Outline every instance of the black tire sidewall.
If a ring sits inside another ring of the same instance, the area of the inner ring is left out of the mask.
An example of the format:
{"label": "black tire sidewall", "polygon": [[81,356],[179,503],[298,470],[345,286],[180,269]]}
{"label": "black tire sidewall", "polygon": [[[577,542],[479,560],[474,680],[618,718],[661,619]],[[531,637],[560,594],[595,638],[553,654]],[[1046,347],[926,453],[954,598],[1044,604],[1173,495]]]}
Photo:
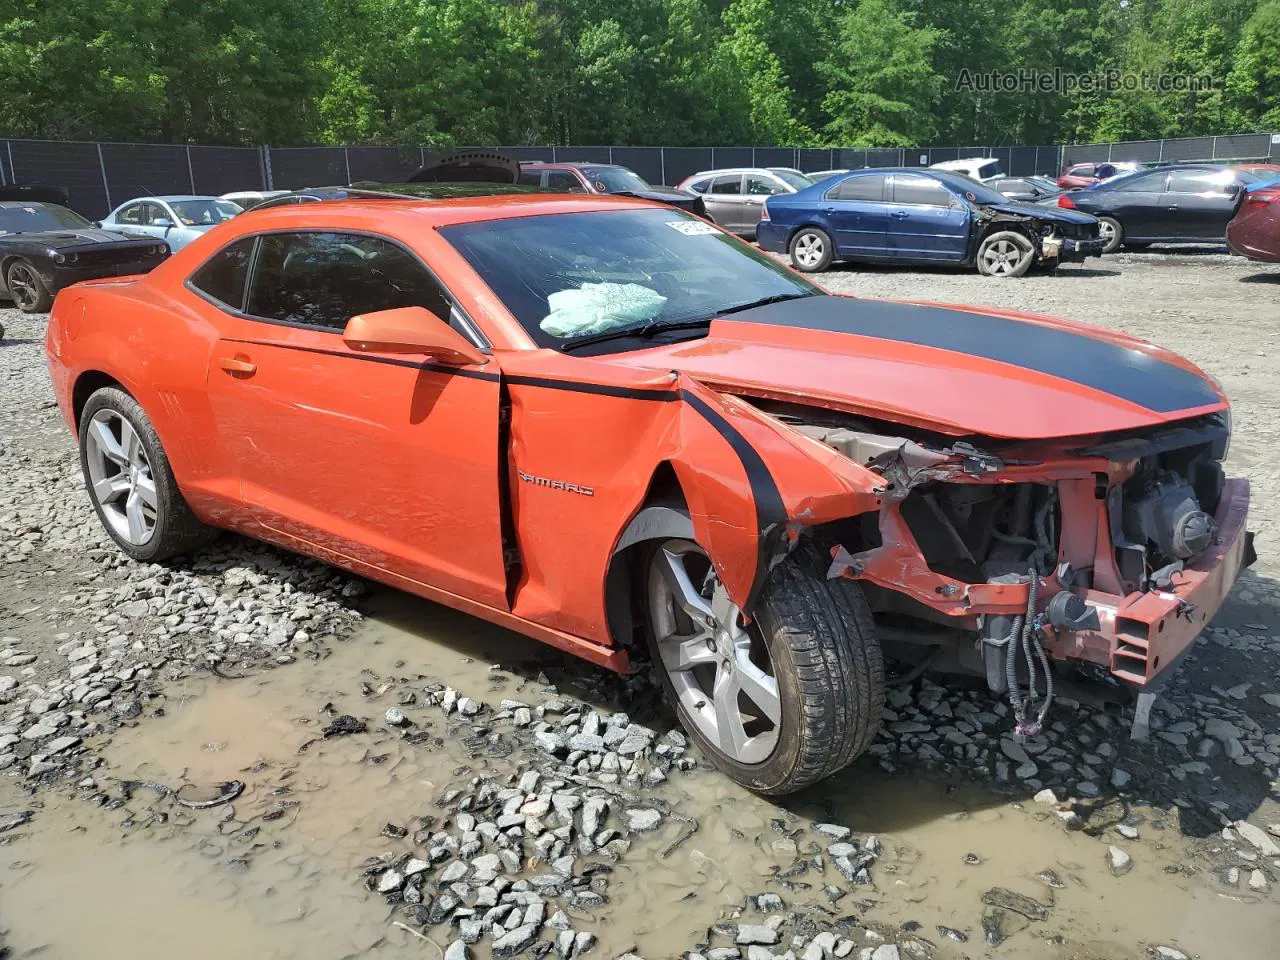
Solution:
{"label": "black tire sidewall", "polygon": [[[799,271],[807,273],[817,273],[822,272],[829,268],[834,259],[834,249],[832,239],[826,231],[817,227],[809,226],[800,229],[792,237],[788,245],[788,253],[792,266]],[[815,266],[803,266],[797,260],[794,253],[797,243],[805,234],[815,234],[822,240],[824,247],[824,254],[822,258]]]}
{"label": "black tire sidewall", "polygon": [[[172,492],[176,490],[170,465],[151,423],[138,403],[124,391],[115,387],[104,387],[92,394],[84,406],[78,427],[80,462],[85,489],[104,531],[121,550],[136,561],[150,562],[173,554],[171,530],[175,509]],[[153,536],[146,544],[139,546],[120,539],[111,528],[96,497],[92,492],[88,460],[86,428],[94,414],[103,409],[109,409],[124,417],[137,434],[148,457],[157,497],[157,521]]]}
{"label": "black tire sidewall", "polygon": [[5,278],[6,289],[11,291],[10,276],[13,270],[20,266],[25,267],[31,275],[36,285],[38,294],[35,304],[29,307],[18,304],[16,300],[13,301],[20,311],[27,313],[47,313],[52,306],[53,296],[48,289],[32,264],[27,259],[17,259],[11,263],[5,271]]}

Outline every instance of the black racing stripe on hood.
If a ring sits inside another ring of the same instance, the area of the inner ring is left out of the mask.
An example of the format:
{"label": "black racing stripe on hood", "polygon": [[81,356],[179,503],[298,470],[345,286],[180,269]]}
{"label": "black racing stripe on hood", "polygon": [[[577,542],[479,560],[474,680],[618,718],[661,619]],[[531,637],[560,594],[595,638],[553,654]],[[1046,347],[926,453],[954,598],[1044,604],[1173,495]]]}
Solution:
{"label": "black racing stripe on hood", "polygon": [[833,296],[817,296],[785,301],[736,313],[721,322],[738,321],[845,333],[952,351],[1017,366],[1069,381],[1118,397],[1154,412],[1165,413],[1217,404],[1221,401],[1212,384],[1198,374],[1133,349],[1064,329],[950,308]]}

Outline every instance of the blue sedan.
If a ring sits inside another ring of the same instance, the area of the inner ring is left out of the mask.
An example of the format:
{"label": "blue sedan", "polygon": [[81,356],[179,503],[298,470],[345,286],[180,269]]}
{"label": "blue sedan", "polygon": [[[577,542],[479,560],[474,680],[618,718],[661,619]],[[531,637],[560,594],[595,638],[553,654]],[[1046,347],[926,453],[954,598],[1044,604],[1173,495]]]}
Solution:
{"label": "blue sedan", "polygon": [[977,268],[981,275],[1018,278],[1032,269],[1053,270],[1062,262],[1083,262],[1086,257],[1100,256],[1105,243],[1099,236],[1099,220],[1085,213],[1048,206],[1011,202],[991,188],[962,175],[937,169],[866,169],[828,179],[793,194],[769,197],[756,235],[762,249],[789,254],[793,265],[803,272],[820,272],[837,260],[879,263],[944,264]]}

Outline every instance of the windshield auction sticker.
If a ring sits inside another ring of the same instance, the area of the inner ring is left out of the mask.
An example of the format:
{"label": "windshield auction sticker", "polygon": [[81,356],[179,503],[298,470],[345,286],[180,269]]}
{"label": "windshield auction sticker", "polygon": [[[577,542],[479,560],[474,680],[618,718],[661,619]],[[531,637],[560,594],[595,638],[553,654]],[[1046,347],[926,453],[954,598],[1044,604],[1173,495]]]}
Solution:
{"label": "windshield auction sticker", "polygon": [[668,221],[667,225],[687,236],[718,235],[720,231],[712,224],[694,220],[682,220],[678,221]]}

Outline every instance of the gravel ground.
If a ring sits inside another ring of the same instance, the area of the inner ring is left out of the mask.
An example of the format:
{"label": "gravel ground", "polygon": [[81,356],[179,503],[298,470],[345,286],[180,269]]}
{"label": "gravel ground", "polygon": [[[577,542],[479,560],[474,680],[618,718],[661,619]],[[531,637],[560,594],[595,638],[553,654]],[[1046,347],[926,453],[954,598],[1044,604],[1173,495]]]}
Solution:
{"label": "gravel ground", "polygon": [[[1086,693],[1062,698],[1044,735],[1023,745],[1009,737],[1008,706],[969,684],[929,679],[892,691],[881,736],[854,772],[975,781],[1097,840],[1096,868],[1122,877],[1143,854],[1140,826],[1176,827],[1228,896],[1274,910],[1280,871],[1280,695],[1273,680],[1280,672],[1280,557],[1270,547],[1280,493],[1280,463],[1272,453],[1280,433],[1280,374],[1267,360],[1280,333],[1280,268],[1263,268],[1207,251],[1121,255],[1054,275],[1002,281],[955,273],[838,267],[819,279],[837,292],[1018,308],[1114,327],[1176,349],[1221,378],[1234,402],[1235,432],[1228,472],[1252,479],[1259,557],[1155,710],[1153,742],[1133,745],[1124,737],[1128,707]],[[328,567],[229,536],[181,569],[124,561],[101,531],[81,487],[77,457],[50,394],[42,352],[43,319],[0,310],[7,338],[0,348],[0,645],[0,770],[28,792],[52,783],[88,783],[80,791],[112,803],[96,785],[108,777],[95,737],[161,711],[170,686],[198,671],[230,676],[322,657],[325,644],[358,628],[366,585]],[[414,711],[431,708],[464,722],[448,729],[470,745],[514,758],[503,782],[475,777],[434,801],[443,813],[391,831],[404,849],[369,862],[365,883],[415,929],[448,931],[448,960],[464,959],[475,942],[497,957],[552,951],[565,958],[589,951],[596,937],[556,911],[604,905],[608,862],[624,861],[653,828],[715,815],[689,796],[681,809],[662,797],[669,778],[698,765],[680,735],[630,719],[652,713],[653,691],[643,679],[623,681],[566,665],[596,691],[577,702],[550,688],[538,697],[485,706],[481,692],[385,683],[376,691],[387,703],[378,728],[404,739],[414,737]],[[787,821],[774,883],[794,896],[788,909],[772,894],[707,921],[708,938],[687,948],[713,960],[848,956],[877,960],[934,956],[938,943],[893,931],[830,908],[842,897],[876,881],[879,842],[819,816],[799,817],[779,806]],[[995,946],[1046,911],[1005,889],[984,892],[980,938]],[[801,807],[834,810],[847,780],[805,798]],[[362,735],[361,722],[338,720],[334,735]],[[957,929],[938,925],[939,939],[960,941]]]}

